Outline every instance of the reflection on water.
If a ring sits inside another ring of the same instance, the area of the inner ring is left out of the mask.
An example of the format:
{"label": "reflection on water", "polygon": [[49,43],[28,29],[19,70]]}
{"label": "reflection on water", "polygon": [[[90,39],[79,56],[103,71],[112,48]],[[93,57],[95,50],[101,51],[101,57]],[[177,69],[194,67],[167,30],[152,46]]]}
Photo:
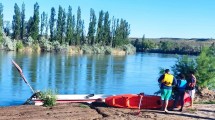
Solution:
{"label": "reflection on water", "polygon": [[0,106],[16,105],[23,103],[26,99],[30,97],[32,93],[30,89],[22,80],[19,74],[13,65],[12,67],[11,59],[13,59],[19,64],[22,69],[25,76],[30,84],[34,90],[43,90],[50,89],[57,90],[59,94],[88,94],[92,93],[99,94],[113,94],[136,93],[144,92],[147,94],[153,94],[158,88],[157,83],[157,79],[159,71],[159,67],[169,68],[175,63],[176,57],[175,55],[151,54],[141,54],[121,56],[103,55],[77,55],[57,54],[53,53],[31,54],[20,54],[13,52],[0,52],[0,95],[1,97],[0,102]]}

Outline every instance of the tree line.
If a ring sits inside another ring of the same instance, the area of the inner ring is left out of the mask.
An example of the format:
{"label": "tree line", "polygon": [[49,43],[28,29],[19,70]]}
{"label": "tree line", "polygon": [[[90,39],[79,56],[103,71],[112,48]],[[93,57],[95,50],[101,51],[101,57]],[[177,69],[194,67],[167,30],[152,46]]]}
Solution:
{"label": "tree line", "polygon": [[114,17],[110,18],[109,13],[102,10],[99,12],[99,16],[97,20],[97,18],[94,9],[90,8],[90,20],[88,29],[88,33],[85,33],[84,21],[81,17],[81,9],[79,6],[77,10],[76,17],[73,13],[72,8],[73,7],[69,6],[67,12],[63,7],[59,5],[58,11],[53,7],[51,8],[51,12],[49,16],[44,10],[41,15],[39,12],[39,4],[36,2],[34,5],[34,11],[32,16],[27,20],[25,14],[25,3],[22,4],[21,9],[20,9],[16,2],[14,8],[14,13],[12,22],[12,26],[8,21],[3,24],[3,5],[4,4],[0,3],[0,40],[2,41],[3,32],[8,36],[16,40],[25,40],[25,38],[32,37],[35,43],[39,42],[40,38],[44,37],[51,42],[57,41],[61,44],[75,45],[82,45],[86,44],[89,45],[93,45],[98,44],[102,46],[108,46],[115,47],[123,45],[128,43],[128,37],[130,33],[130,24],[126,20],[122,19],[118,19]]}

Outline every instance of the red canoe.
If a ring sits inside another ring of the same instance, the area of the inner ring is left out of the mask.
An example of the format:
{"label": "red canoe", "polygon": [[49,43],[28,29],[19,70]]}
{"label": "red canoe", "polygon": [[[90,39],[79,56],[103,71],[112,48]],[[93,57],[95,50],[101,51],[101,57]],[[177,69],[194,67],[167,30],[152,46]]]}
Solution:
{"label": "red canoe", "polygon": [[[114,107],[125,108],[139,108],[139,105],[141,97],[142,95],[142,99],[140,108],[143,109],[160,109],[161,107],[161,100],[160,96],[149,95],[145,95],[129,94],[124,94],[120,95],[112,96],[106,98],[105,101],[105,103],[109,105]],[[185,105],[189,103],[190,103],[190,99],[189,94],[186,93],[184,98],[185,104]],[[169,103],[168,107],[172,107],[173,105],[174,100],[170,100]]]}

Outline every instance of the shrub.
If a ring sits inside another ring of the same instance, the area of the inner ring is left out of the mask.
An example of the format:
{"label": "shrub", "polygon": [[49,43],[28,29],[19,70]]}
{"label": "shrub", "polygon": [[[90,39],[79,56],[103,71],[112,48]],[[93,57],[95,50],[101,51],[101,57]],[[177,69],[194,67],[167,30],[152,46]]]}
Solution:
{"label": "shrub", "polygon": [[23,45],[22,41],[18,41],[17,43],[16,41],[16,50],[19,50],[23,49],[24,46]]}
{"label": "shrub", "polygon": [[214,89],[215,87],[215,58],[212,50],[215,50],[215,49],[204,48],[201,52],[199,56],[197,58],[193,59],[188,57],[189,56],[184,56],[178,59],[176,63],[172,68],[174,75],[178,75],[176,74],[181,73],[185,74],[187,79],[188,79],[188,75],[190,70],[195,71],[196,71],[196,75],[195,73],[197,79],[197,83],[198,87],[205,88]]}
{"label": "shrub", "polygon": [[39,97],[43,102],[43,106],[48,107],[54,106],[56,103],[57,98],[55,92],[53,92],[53,91],[49,89],[50,90],[47,90],[43,92],[40,93]]}

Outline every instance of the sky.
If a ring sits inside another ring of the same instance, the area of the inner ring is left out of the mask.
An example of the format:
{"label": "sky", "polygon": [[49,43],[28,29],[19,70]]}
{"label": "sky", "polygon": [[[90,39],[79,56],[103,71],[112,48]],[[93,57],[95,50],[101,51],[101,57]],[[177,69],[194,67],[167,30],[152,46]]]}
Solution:
{"label": "sky", "polygon": [[85,23],[85,31],[87,32],[90,16],[90,8],[95,9],[97,20],[99,16],[99,10],[108,11],[111,19],[113,17],[126,20],[130,25],[130,29],[131,31],[129,37],[137,37],[142,38],[143,34],[147,38],[159,38],[163,37],[182,38],[215,38],[215,0],[0,0],[4,7],[3,10],[4,20],[12,21],[12,17],[14,14],[14,4],[17,3],[20,9],[23,2],[25,3],[25,10],[26,20],[28,20],[30,16],[33,16],[33,7],[36,2],[38,2],[40,9],[40,14],[44,11],[50,16],[51,7],[54,7],[57,12],[60,4],[67,12],[69,4],[72,8],[72,11],[75,16],[79,5],[81,9],[81,16]]}

